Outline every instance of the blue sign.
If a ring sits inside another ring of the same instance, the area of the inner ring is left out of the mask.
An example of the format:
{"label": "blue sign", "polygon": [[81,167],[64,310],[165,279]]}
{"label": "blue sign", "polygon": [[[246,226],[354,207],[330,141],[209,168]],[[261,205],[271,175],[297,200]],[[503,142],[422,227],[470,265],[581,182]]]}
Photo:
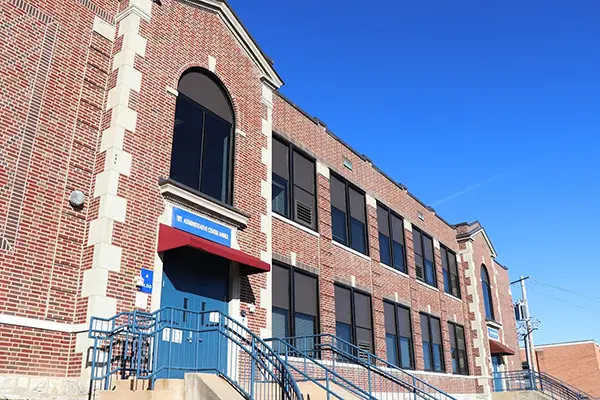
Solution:
{"label": "blue sign", "polygon": [[150,294],[152,293],[153,277],[153,271],[151,270],[142,268],[141,271],[142,283],[143,281],[141,288],[140,286],[140,290],[142,293],[146,293]]}
{"label": "blue sign", "polygon": [[499,330],[495,328],[489,327],[488,328],[488,335],[490,339],[499,340]]}
{"label": "blue sign", "polygon": [[231,228],[222,225],[187,211],[174,207],[173,206],[172,227],[185,231],[192,234],[212,241],[226,246],[231,248]]}

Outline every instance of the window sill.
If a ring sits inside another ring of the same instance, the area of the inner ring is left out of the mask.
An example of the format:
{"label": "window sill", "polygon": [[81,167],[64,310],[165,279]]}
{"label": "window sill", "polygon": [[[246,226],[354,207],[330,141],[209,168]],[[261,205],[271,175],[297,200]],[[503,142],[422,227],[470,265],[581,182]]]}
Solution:
{"label": "window sill", "polygon": [[444,294],[448,297],[456,301],[462,302],[462,299],[455,296],[444,291]]}
{"label": "window sill", "polygon": [[272,217],[275,218],[292,226],[299,229],[316,237],[320,237],[320,234],[317,232],[294,221],[274,212],[272,212]]}
{"label": "window sill", "polygon": [[379,264],[384,268],[390,271],[407,278],[410,278],[410,276],[406,273],[396,269],[390,266],[380,262]]}
{"label": "window sill", "polygon": [[422,281],[418,279],[415,279],[417,283],[429,289],[436,291],[441,291],[436,287],[432,286],[429,284]]}
{"label": "window sill", "polygon": [[195,208],[198,210],[223,221],[229,223],[239,229],[246,228],[250,215],[243,212],[230,205],[211,198],[200,192],[169,178],[165,179],[161,178],[159,182],[160,191],[165,199],[182,203]]}
{"label": "window sill", "polygon": [[362,258],[366,260],[371,261],[372,259],[368,256],[342,244],[334,240],[332,240],[333,245],[334,245],[347,251]]}
{"label": "window sill", "polygon": [[461,378],[468,379],[477,379],[482,378],[482,376],[466,375],[456,374],[444,372],[440,372],[424,371],[420,370],[416,371],[414,369],[413,371],[409,371],[410,374],[417,375],[427,375],[445,377]]}
{"label": "window sill", "polygon": [[502,328],[502,324],[501,323],[494,320],[488,319],[486,319],[486,325],[491,327],[493,328],[500,329]]}

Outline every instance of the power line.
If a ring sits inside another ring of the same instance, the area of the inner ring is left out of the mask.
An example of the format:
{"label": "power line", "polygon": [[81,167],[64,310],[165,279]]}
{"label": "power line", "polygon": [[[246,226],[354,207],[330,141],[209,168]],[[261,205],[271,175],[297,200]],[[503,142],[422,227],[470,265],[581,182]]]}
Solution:
{"label": "power line", "polygon": [[600,298],[581,293],[567,289],[551,284],[546,282],[542,282],[532,278],[532,280],[536,283],[550,287],[569,293],[585,298],[589,300],[596,301],[600,302]]}
{"label": "power line", "polygon": [[600,314],[600,309],[595,309],[589,308],[579,305],[578,304],[569,302],[544,293],[537,290],[533,290],[535,293],[562,303],[571,305],[572,306],[589,311]]}

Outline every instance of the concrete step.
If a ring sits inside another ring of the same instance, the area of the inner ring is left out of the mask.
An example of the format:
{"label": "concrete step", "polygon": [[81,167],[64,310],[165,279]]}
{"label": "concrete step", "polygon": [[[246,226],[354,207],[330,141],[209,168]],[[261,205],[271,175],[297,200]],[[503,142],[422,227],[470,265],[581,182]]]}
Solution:
{"label": "concrete step", "polygon": [[116,380],[111,383],[113,390],[97,391],[97,400],[184,400],[184,379],[160,379],[156,381],[154,390],[148,390],[149,381],[144,380]]}
{"label": "concrete step", "polygon": [[219,376],[215,374],[207,374],[191,373],[185,375],[185,400],[240,400],[244,399],[238,391],[232,387],[229,383]]}

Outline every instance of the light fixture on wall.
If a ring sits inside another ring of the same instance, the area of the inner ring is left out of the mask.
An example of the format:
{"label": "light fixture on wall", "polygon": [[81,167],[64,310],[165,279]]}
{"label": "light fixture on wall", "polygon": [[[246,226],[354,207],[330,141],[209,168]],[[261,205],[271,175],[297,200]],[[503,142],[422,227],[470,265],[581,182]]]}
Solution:
{"label": "light fixture on wall", "polygon": [[75,190],[70,193],[69,198],[69,202],[72,207],[76,209],[80,209],[84,207],[83,206],[85,201],[85,196],[83,192],[79,190]]}

